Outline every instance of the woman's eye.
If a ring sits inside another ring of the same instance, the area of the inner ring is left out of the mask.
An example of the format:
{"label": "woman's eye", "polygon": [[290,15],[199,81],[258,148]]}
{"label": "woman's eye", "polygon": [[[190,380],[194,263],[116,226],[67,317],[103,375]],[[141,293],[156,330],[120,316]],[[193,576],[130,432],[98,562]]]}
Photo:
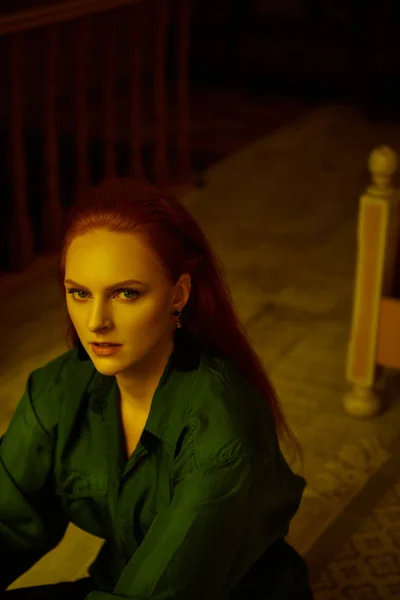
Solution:
{"label": "woman's eye", "polygon": [[[126,295],[122,297],[122,299],[127,301],[132,300],[136,297],[140,296],[140,292],[136,290],[130,288],[126,288],[126,289],[117,290],[114,295],[114,296],[118,294],[127,294],[131,296],[127,297]],[[84,290],[83,290],[75,288],[68,290],[68,294],[72,295],[73,298],[75,293],[79,295],[74,299],[84,300],[87,298],[81,295],[89,293]]]}
{"label": "woman's eye", "polygon": [[[83,290],[77,289],[69,289],[68,292],[68,294],[72,295],[73,298],[74,296],[74,294],[83,294],[88,293]],[[79,296],[80,299],[83,299],[81,298],[83,297]]]}
{"label": "woman's eye", "polygon": [[[139,292],[133,289],[127,288],[126,289],[120,290],[118,291],[120,292],[126,294],[124,293],[132,294],[136,296],[139,296],[140,294]],[[128,298],[125,297],[126,300],[132,299],[132,296],[131,296]]]}

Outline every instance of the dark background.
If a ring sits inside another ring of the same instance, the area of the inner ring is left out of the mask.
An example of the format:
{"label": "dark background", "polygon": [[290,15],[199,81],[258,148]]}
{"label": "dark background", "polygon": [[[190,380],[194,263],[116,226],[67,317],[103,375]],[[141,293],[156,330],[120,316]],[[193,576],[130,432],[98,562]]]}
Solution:
{"label": "dark background", "polygon": [[[190,134],[192,182],[202,185],[204,170],[215,161],[293,118],[297,118],[305,108],[331,101],[358,105],[370,121],[399,120],[400,116],[400,1],[390,0],[192,0],[190,42],[191,130]],[[41,238],[38,228],[45,191],[46,170],[43,134],[43,68],[46,49],[43,29],[25,34],[23,86],[24,94],[24,132],[30,217],[35,227],[36,251],[41,253]],[[74,70],[72,57],[76,34],[76,21],[60,26],[60,53],[58,59],[57,90],[60,168],[60,200],[65,208],[72,202],[75,182],[75,144],[71,96]],[[8,269],[6,233],[13,201],[9,137],[10,35],[0,38],[0,70],[2,74],[0,101],[0,130],[2,219],[0,223],[0,272]],[[109,17],[100,15],[93,18],[95,35],[91,47],[89,74],[88,109],[94,123],[89,142],[89,166],[91,182],[96,183],[103,175],[102,115],[101,111],[102,53],[107,37],[102,28]],[[129,141],[123,138],[127,131],[129,67],[127,57],[131,35],[128,22],[122,9],[118,20],[117,93],[121,105],[118,109],[118,141],[116,149],[117,174],[124,175],[129,161]],[[168,109],[172,119],[168,135],[170,168],[173,178],[176,138],[173,122],[176,117],[175,75],[176,71],[176,0],[170,0],[170,19],[167,36]],[[153,68],[150,56],[153,48],[148,29],[152,26],[151,17],[145,26],[145,83],[143,106],[144,128],[153,124],[151,87]],[[3,0],[0,10],[3,15],[18,10],[35,8],[56,3],[48,0]],[[153,144],[147,138],[142,147],[146,173],[151,181]],[[222,120],[231,118],[232,129],[221,127]]]}
{"label": "dark background", "polygon": [[[399,42],[400,4],[397,0],[192,0],[191,49],[191,72],[193,84],[204,84],[262,90],[290,89],[293,94],[318,94],[357,102],[365,106],[372,119],[399,118],[400,90],[399,80],[400,68],[400,46]],[[2,0],[1,13],[54,4],[56,0]],[[171,11],[175,4],[171,0]]]}

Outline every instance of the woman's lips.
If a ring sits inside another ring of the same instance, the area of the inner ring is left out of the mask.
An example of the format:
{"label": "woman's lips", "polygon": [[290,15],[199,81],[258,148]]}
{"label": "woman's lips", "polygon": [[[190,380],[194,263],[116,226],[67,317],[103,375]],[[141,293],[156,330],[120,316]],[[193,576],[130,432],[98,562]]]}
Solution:
{"label": "woman's lips", "polygon": [[117,344],[119,345],[111,345],[105,346],[97,345],[93,343],[89,344],[91,345],[92,350],[96,355],[101,356],[108,356],[114,354],[119,351],[122,346],[123,345]]}

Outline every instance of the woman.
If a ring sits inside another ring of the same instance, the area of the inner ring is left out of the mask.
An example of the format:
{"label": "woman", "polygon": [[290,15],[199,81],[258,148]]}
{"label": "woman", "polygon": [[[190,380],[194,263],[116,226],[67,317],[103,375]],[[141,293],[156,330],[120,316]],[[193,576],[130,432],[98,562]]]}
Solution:
{"label": "woman", "polygon": [[297,443],[284,420],[275,393],[236,316],[222,270],[207,241],[188,211],[175,199],[154,188],[122,179],[108,181],[83,193],[67,217],[60,263],[60,282],[67,302],[69,351],[30,374],[23,394],[0,445],[0,590],[5,590],[12,582],[61,541],[69,522],[106,541],[89,570],[90,577],[74,582],[4,592],[14,598],[86,598],[90,600],[140,599],[211,600],[311,600],[306,563],[284,540],[303,493],[305,480],[291,472],[279,448],[277,432]]}

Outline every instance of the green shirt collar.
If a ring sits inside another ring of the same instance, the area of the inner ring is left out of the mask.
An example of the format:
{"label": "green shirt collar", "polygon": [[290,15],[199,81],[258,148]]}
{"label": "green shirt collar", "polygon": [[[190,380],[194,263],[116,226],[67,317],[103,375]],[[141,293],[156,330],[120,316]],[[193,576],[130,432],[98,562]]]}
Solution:
{"label": "green shirt collar", "polygon": [[[190,391],[201,363],[202,354],[205,350],[196,339],[184,330],[177,330],[174,340],[174,349],[168,360],[155,392],[150,411],[142,438],[144,445],[154,444],[154,437],[168,444],[174,440],[176,433],[175,428],[181,426],[183,416],[182,407],[189,409]],[[98,372],[92,363],[93,375],[87,390],[89,408],[104,420],[106,412],[119,410],[118,401],[118,386],[114,376],[105,376]],[[178,398],[180,403],[175,403]],[[78,355],[79,360],[83,359]]]}

